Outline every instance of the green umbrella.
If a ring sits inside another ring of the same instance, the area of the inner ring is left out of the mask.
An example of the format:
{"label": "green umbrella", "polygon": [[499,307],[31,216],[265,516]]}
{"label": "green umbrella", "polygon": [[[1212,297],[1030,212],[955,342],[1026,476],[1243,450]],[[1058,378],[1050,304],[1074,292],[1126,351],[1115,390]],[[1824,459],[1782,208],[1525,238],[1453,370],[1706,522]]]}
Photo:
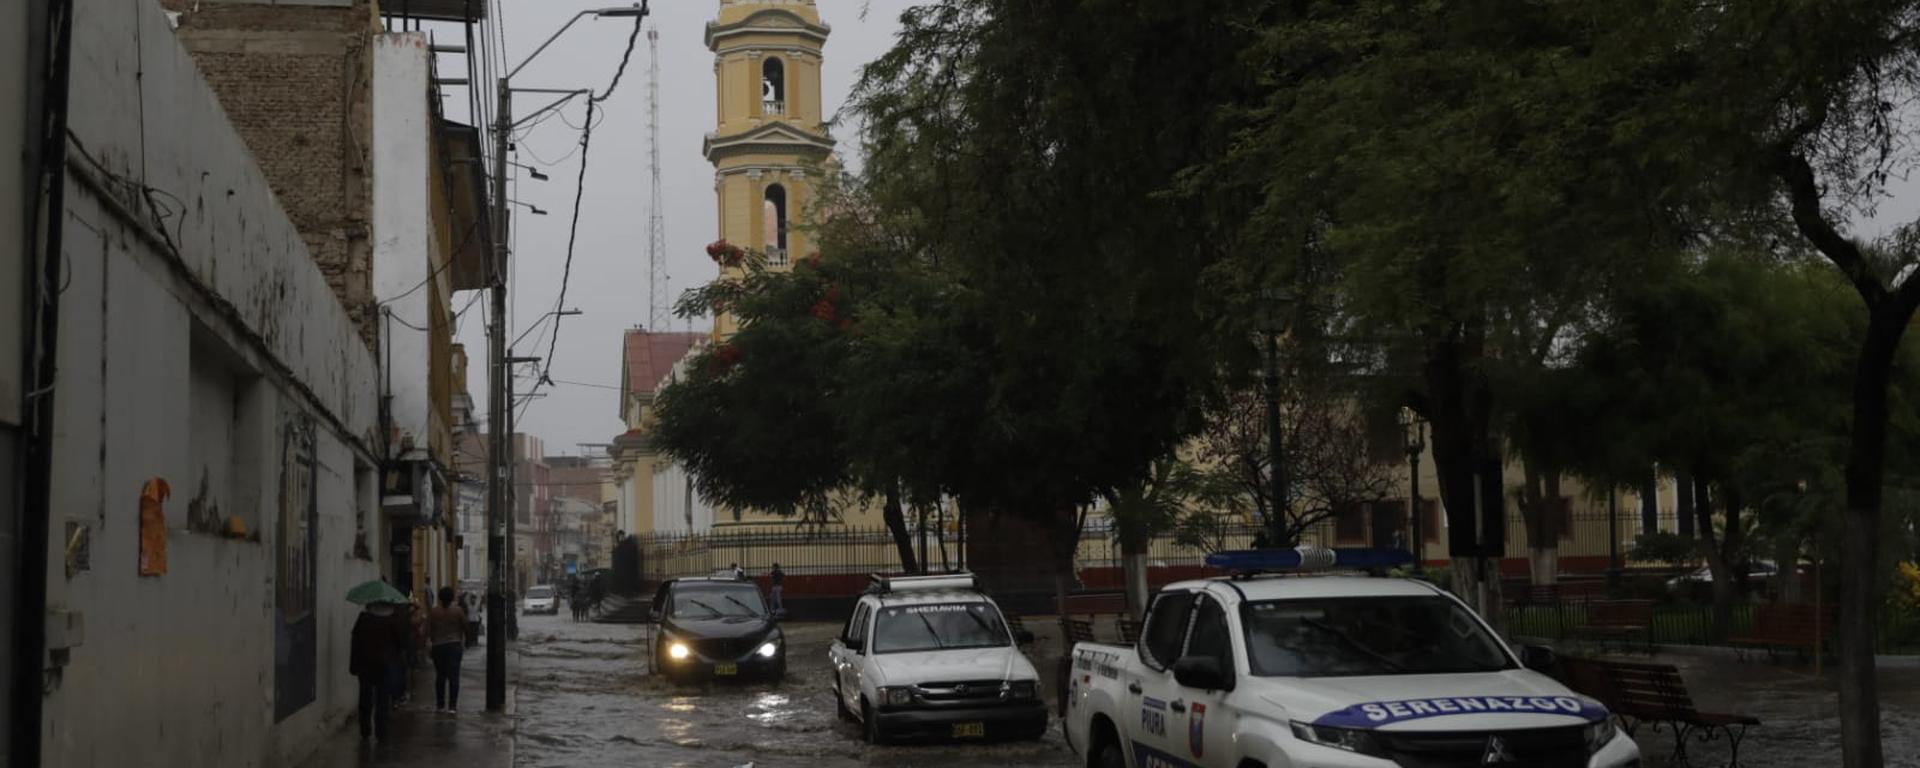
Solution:
{"label": "green umbrella", "polygon": [[370,580],[352,588],[346,595],[346,599],[350,602],[361,605],[380,603],[403,604],[408,603],[408,598],[392,586],[381,580]]}

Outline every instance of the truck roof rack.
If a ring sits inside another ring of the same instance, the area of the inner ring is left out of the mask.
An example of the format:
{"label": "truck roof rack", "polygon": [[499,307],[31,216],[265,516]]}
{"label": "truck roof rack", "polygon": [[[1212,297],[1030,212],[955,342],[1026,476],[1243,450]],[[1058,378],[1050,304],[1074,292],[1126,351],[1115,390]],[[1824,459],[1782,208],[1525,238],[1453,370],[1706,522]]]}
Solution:
{"label": "truck roof rack", "polygon": [[976,578],[971,572],[960,571],[941,574],[931,574],[918,576],[871,574],[867,592],[872,593],[887,593],[914,590],[976,590]]}
{"label": "truck roof rack", "polygon": [[1208,555],[1205,559],[1206,566],[1228,571],[1237,579],[1268,573],[1292,573],[1338,569],[1351,569],[1380,572],[1393,567],[1412,563],[1415,557],[1404,549],[1384,548],[1331,548],[1314,545],[1304,545],[1289,549],[1276,548],[1220,551]]}

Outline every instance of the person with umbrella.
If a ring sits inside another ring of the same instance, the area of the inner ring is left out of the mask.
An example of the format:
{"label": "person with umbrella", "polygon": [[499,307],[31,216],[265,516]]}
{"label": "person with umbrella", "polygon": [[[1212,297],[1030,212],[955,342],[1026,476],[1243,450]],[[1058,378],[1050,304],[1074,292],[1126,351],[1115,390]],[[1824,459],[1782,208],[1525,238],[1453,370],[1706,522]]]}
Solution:
{"label": "person with umbrella", "polygon": [[387,738],[389,719],[392,707],[392,692],[389,684],[390,666],[405,653],[407,639],[393,619],[397,605],[407,603],[407,597],[383,581],[376,580],[363,583],[349,591],[347,601],[365,606],[351,630],[349,671],[359,682],[359,700],[358,709],[361,737],[378,742]]}

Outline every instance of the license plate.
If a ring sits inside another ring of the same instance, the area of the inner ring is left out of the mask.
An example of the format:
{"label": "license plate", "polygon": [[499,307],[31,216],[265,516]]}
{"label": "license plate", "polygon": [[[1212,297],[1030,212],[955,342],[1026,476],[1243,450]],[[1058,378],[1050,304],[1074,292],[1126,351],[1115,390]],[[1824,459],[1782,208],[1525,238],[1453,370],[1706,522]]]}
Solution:
{"label": "license plate", "polygon": [[984,722],[964,722],[952,724],[952,736],[956,738],[976,738],[985,736]]}
{"label": "license plate", "polygon": [[738,674],[738,668],[736,663],[717,663],[715,666],[715,674],[721,676],[732,676]]}

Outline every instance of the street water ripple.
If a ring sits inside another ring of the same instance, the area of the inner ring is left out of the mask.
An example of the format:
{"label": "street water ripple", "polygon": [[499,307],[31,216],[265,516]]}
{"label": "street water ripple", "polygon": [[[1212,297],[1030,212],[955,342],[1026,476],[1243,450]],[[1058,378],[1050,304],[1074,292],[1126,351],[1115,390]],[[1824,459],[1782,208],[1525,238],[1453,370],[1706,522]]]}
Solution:
{"label": "street water ripple", "polygon": [[825,652],[838,625],[796,624],[785,626],[791,655],[787,677],[783,681],[730,684],[670,684],[647,673],[644,627],[579,623],[565,617],[521,617],[521,676],[516,695],[519,741],[515,764],[521,768],[585,768],[640,765],[673,768],[787,768],[855,768],[868,765],[907,768],[982,768],[1020,764],[1024,768],[1062,768],[1076,764],[1055,726],[1039,741],[872,747],[862,743],[857,726],[837,721],[834,710]]}

